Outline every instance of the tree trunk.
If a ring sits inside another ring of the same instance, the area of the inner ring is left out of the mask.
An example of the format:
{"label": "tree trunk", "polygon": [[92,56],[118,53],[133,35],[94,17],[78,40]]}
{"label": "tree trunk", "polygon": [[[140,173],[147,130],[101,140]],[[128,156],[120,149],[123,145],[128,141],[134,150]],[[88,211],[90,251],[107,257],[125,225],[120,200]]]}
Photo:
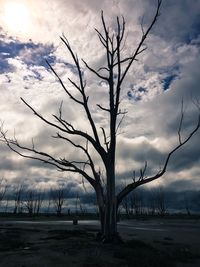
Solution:
{"label": "tree trunk", "polygon": [[117,228],[116,211],[116,206],[115,201],[110,202],[112,203],[107,203],[105,211],[104,221],[103,228],[103,240],[106,242],[111,242],[115,241],[118,235],[117,234]]}
{"label": "tree trunk", "polygon": [[107,177],[106,194],[104,194],[101,184],[97,184],[95,188],[99,213],[100,227],[101,225],[100,235],[100,239],[104,242],[115,242],[116,238],[118,237],[117,230],[117,211],[116,202],[115,191],[114,168],[113,170],[110,164],[110,168],[107,168]]}
{"label": "tree trunk", "polygon": [[110,164],[108,168],[107,169],[107,184],[105,212],[104,219],[104,228],[102,234],[103,232],[103,238],[105,242],[112,242],[116,240],[117,234],[117,211],[116,206],[115,187],[115,169],[114,164]]}

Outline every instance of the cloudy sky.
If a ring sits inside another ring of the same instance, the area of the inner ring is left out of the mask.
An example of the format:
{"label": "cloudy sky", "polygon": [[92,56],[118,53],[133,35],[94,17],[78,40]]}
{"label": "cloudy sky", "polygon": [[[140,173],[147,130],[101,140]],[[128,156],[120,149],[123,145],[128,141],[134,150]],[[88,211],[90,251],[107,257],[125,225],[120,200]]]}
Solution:
{"label": "cloudy sky", "polygon": [[[67,51],[59,37],[64,33],[70,41],[71,45],[78,55],[97,69],[103,66],[105,62],[105,53],[93,28],[101,30],[100,11],[104,11],[106,21],[114,31],[116,26],[116,16],[124,15],[126,22],[126,44],[123,52],[127,54],[135,49],[142,34],[140,25],[142,20],[144,29],[148,26],[155,12],[156,0],[72,0],[0,0],[0,118],[9,137],[15,135],[22,144],[31,144],[33,138],[36,147],[41,151],[47,151],[53,155],[57,156],[61,155],[74,160],[82,158],[78,151],[67,145],[50,138],[57,131],[47,126],[33,115],[20,99],[22,97],[42,114],[53,121],[52,114],[58,114],[59,105],[63,99],[63,111],[67,120],[79,128],[84,130],[89,128],[82,110],[67,97],[46,64],[45,58],[52,64],[71,92],[75,93],[67,82],[67,78],[75,79],[76,73],[73,63]],[[179,142],[177,133],[180,119],[181,102],[183,98],[185,114],[182,134],[184,139],[197,122],[198,111],[192,103],[194,99],[200,99],[199,47],[200,41],[200,0],[163,0],[161,15],[157,23],[145,43],[148,48],[140,57],[128,74],[123,87],[121,108],[128,110],[118,136],[117,157],[117,180],[123,182],[131,177],[133,170],[137,173],[146,160],[148,164],[147,172],[151,174],[155,173],[161,168],[167,153]],[[4,177],[11,184],[24,183],[37,188],[49,188],[60,182],[64,181],[75,190],[82,187],[80,177],[67,173],[60,173],[50,166],[19,157],[2,144],[0,144],[0,177]],[[169,186],[178,190],[193,189],[200,189],[200,158],[199,131],[188,144],[173,156],[168,167],[168,172],[158,181],[154,184]],[[90,97],[90,106],[99,131],[101,126],[105,127],[108,121],[96,104],[106,104],[108,97],[105,84],[90,73],[84,72],[87,82],[87,93]],[[94,155],[98,167],[100,164],[99,159]]]}

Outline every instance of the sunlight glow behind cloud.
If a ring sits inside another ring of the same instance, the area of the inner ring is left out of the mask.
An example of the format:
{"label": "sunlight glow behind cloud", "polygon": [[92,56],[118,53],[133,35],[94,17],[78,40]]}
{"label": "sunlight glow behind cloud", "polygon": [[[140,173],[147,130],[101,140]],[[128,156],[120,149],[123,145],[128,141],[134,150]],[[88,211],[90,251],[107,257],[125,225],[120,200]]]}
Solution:
{"label": "sunlight glow behind cloud", "polygon": [[3,20],[5,24],[5,27],[10,33],[15,34],[19,34],[19,35],[27,33],[30,29],[30,11],[29,13],[28,5],[26,5],[22,2],[18,1],[8,1],[4,3],[4,7]]}

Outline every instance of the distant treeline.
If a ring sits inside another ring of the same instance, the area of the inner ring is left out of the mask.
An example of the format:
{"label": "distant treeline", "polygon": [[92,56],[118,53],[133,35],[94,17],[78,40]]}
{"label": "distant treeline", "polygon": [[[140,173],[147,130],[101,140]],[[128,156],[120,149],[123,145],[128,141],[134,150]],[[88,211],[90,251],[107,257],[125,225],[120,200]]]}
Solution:
{"label": "distant treeline", "polygon": [[[51,214],[53,213],[59,216],[62,214],[96,214],[98,215],[98,209],[94,192],[78,191],[72,191],[69,186],[62,184],[48,190],[37,189],[31,189],[21,184],[17,186],[11,186],[2,179],[0,181],[0,212],[6,213],[35,215],[44,214]],[[162,215],[180,213],[189,215],[194,214],[200,214],[200,191],[187,190],[178,192],[163,188],[164,187],[159,187],[152,189],[143,188],[137,189],[127,196],[122,202],[119,211],[121,215],[128,217],[143,215]]]}

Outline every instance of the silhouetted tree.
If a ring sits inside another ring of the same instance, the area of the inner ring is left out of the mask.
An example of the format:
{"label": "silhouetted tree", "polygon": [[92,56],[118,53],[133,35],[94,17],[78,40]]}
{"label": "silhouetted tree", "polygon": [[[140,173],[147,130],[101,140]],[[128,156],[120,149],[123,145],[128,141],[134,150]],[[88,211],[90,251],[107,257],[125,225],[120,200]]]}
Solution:
{"label": "silhouetted tree", "polygon": [[123,211],[124,211],[127,218],[129,218],[132,213],[130,206],[130,198],[131,197],[127,196],[125,197],[124,197],[121,203],[121,205],[123,209]]}
{"label": "silhouetted tree", "polygon": [[26,196],[24,201],[22,202],[24,202],[24,206],[25,206],[30,216],[32,216],[34,212],[34,191],[32,190],[28,190],[28,192],[26,192]]}
{"label": "silhouetted tree", "polygon": [[[116,25],[116,29],[113,33],[107,26],[102,11],[101,18],[103,30],[95,29],[101,44],[105,52],[106,65],[102,66],[97,70],[83,60],[84,71],[80,64],[79,58],[72,48],[67,38],[63,35],[61,39],[70,54],[75,65],[78,81],[68,80],[74,87],[77,94],[67,88],[63,81],[52,65],[47,62],[48,65],[71,101],[83,108],[87,119],[91,127],[91,134],[89,129],[83,130],[77,128],[67,119],[63,117],[62,104],[60,107],[58,115],[53,115],[55,121],[46,118],[41,114],[25,100],[21,98],[24,104],[40,119],[48,125],[54,127],[59,132],[53,137],[68,143],[75,148],[81,150],[85,157],[85,160],[74,160],[64,157],[57,157],[47,152],[41,151],[36,148],[34,144],[30,147],[23,145],[15,138],[9,139],[5,131],[1,131],[3,141],[15,152],[24,157],[38,160],[52,165],[64,172],[78,173],[82,177],[94,188],[96,194],[100,217],[102,239],[108,241],[113,241],[117,236],[117,211],[120,204],[125,197],[137,187],[153,181],[162,176],[166,171],[169,160],[173,154],[189,140],[200,127],[200,116],[198,120],[196,127],[192,130],[187,138],[183,140],[181,137],[181,132],[183,117],[183,111],[181,118],[180,126],[178,131],[179,141],[178,145],[167,155],[162,168],[154,175],[149,178],[146,174],[147,163],[140,172],[140,176],[136,177],[119,192],[116,192],[115,178],[116,176],[116,168],[115,164],[117,135],[119,128],[126,113],[121,107],[120,99],[124,81],[132,64],[138,60],[138,56],[147,49],[144,43],[147,37],[158,18],[160,11],[162,0],[157,0],[157,4],[155,14],[149,26],[145,30],[142,26],[142,36],[136,48],[128,55],[124,53],[125,30],[125,19],[117,17]],[[87,86],[84,74],[85,69],[88,70],[103,82],[107,88],[108,107],[97,104],[100,111],[107,113],[109,118],[107,128],[101,127],[101,134],[98,130],[92,111],[89,106],[89,97],[87,94]],[[105,191],[103,185],[101,173],[95,163],[93,156],[92,149],[98,154],[105,172]],[[73,136],[81,138],[82,142],[74,141]],[[86,145],[82,145],[84,140]]]}
{"label": "silhouetted tree", "polygon": [[148,205],[147,207],[149,216],[150,215],[155,215],[156,213],[156,205],[157,207],[156,201],[156,197],[155,190],[151,190],[149,194],[148,200],[147,201]]}
{"label": "silhouetted tree", "polygon": [[82,203],[81,199],[77,194],[77,201],[79,204],[80,215],[85,215],[87,213],[87,209],[85,205]]}
{"label": "silhouetted tree", "polygon": [[6,192],[8,188],[7,184],[5,179],[1,178],[0,179],[0,205],[1,207],[1,202],[2,202],[5,196]]}
{"label": "silhouetted tree", "polygon": [[167,211],[166,200],[165,192],[163,188],[164,187],[160,187],[156,190],[155,194],[155,198],[156,208],[157,208],[158,214],[163,215],[161,216],[165,215],[166,211]]}
{"label": "silhouetted tree", "polygon": [[20,185],[19,185],[15,188],[14,189],[13,196],[14,194],[14,208],[13,213],[16,214],[20,212],[22,212],[22,198],[24,187],[22,184]]}
{"label": "silhouetted tree", "polygon": [[5,199],[4,209],[4,213],[7,213],[9,206],[10,197],[8,194]]}
{"label": "silhouetted tree", "polygon": [[143,213],[144,208],[143,206],[144,202],[143,204],[143,199],[142,192],[137,190],[137,191],[132,192],[130,195],[130,203],[131,209],[135,215],[142,215]]}
{"label": "silhouetted tree", "polygon": [[185,191],[184,196],[184,201],[183,199],[184,203],[185,209],[188,216],[192,215],[191,214],[191,205],[190,201],[191,201],[189,196],[187,191],[186,193]]}
{"label": "silhouetted tree", "polygon": [[125,211],[126,216],[129,217],[134,214],[135,215],[140,215],[142,214],[144,209],[142,193],[141,191],[135,191],[131,193],[124,198],[121,203],[124,211]]}
{"label": "silhouetted tree", "polygon": [[25,206],[27,209],[30,216],[34,215],[38,215],[41,209],[44,197],[44,192],[43,192],[40,190],[35,191],[33,190],[29,190],[26,192],[26,196],[24,201],[23,201]]}
{"label": "silhouetted tree", "polygon": [[51,190],[50,194],[54,204],[56,210],[57,216],[61,216],[63,206],[65,199],[65,190],[63,185],[59,185],[61,186],[57,186],[59,187],[55,189],[51,189]]}

